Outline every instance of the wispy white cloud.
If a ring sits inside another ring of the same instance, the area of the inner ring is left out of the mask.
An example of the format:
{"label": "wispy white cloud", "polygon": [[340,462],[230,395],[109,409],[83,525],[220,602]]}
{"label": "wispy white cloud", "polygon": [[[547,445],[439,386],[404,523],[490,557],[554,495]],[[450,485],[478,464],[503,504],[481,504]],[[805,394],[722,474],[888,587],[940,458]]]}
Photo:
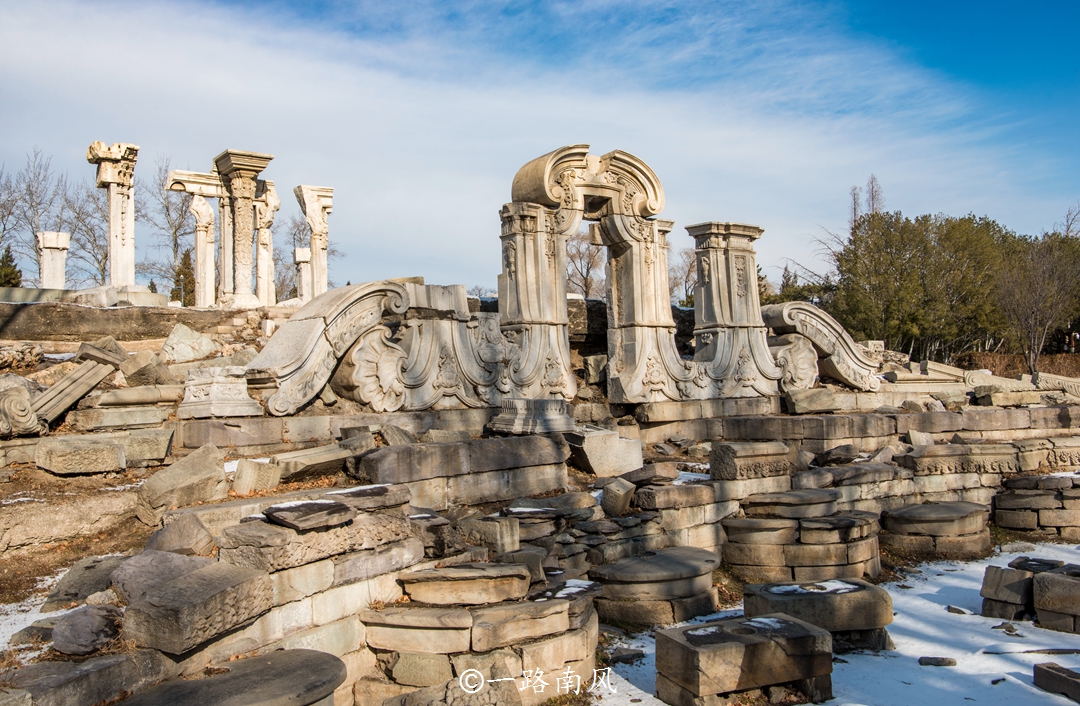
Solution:
{"label": "wispy white cloud", "polygon": [[[834,9],[773,0],[765,5],[728,2],[683,9],[683,4],[600,2],[418,4],[405,16],[385,3],[327,4],[303,11],[272,4],[254,8],[196,3],[67,2],[5,3],[0,31],[0,156],[11,167],[35,144],[56,155],[55,166],[91,176],[82,154],[92,140],[137,142],[143,149],[143,170],[157,154],[171,155],[175,167],[201,169],[224,147],[272,152],[277,156],[266,173],[284,193],[300,182],[335,186],[331,236],[347,255],[332,272],[338,282],[420,274],[430,281],[493,284],[499,266],[497,209],[509,198],[510,181],[521,163],[566,143],[591,142],[598,153],[617,148],[635,153],[653,166],[667,189],[667,216],[682,226],[706,220],[742,220],[767,228],[758,248],[764,265],[813,258],[812,236],[845,223],[847,189],[874,171],[882,182],[890,206],[912,212],[986,213],[1021,231],[1048,227],[1076,196],[1058,179],[1064,167],[1054,155],[1004,141],[1003,129],[1015,127],[1017,116],[996,114],[986,96],[905,61],[890,49],[846,36],[836,27]],[[691,243],[675,234],[677,248]]]}

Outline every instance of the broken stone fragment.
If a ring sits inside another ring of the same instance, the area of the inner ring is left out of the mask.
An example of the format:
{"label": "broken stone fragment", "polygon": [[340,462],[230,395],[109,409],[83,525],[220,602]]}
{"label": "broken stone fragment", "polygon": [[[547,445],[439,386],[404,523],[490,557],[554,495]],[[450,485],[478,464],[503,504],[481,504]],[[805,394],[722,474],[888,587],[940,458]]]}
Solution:
{"label": "broken stone fragment", "polygon": [[120,364],[120,370],[123,374],[128,386],[133,387],[144,385],[174,385],[179,383],[176,379],[153,351],[144,350],[136,353]]}
{"label": "broken stone fragment", "polygon": [[133,557],[129,558],[112,572],[111,579],[113,590],[128,605],[141,601],[150,590],[164,583],[173,581],[187,574],[213,563],[212,559],[205,557],[186,556],[175,553],[148,549]]}
{"label": "broken stone fragment", "polygon": [[64,654],[81,656],[95,652],[113,639],[119,634],[123,613],[119,608],[111,605],[86,605],[60,617],[52,632],[53,646],[55,650]]}
{"label": "broken stone fragment", "polygon": [[84,558],[75,563],[53,588],[40,610],[44,613],[64,609],[75,603],[82,603],[89,595],[108,589],[110,585],[112,572],[128,558],[121,556],[93,556]]}
{"label": "broken stone fragment", "polygon": [[463,564],[439,569],[429,569],[404,573],[399,576],[405,591],[413,601],[437,605],[475,605],[520,599],[528,593],[531,577],[528,567],[521,564]]}
{"label": "broken stone fragment", "polygon": [[220,346],[207,336],[197,332],[186,326],[178,323],[174,326],[162,348],[162,353],[168,363],[183,363],[206,358],[220,351]]}
{"label": "broken stone fragment", "polygon": [[213,536],[195,513],[182,513],[163,528],[156,531],[151,535],[146,544],[145,549],[186,555],[201,556],[211,556],[216,546]]}
{"label": "broken stone fragment", "polygon": [[43,439],[37,444],[35,452],[35,462],[38,467],[61,476],[81,474],[115,472],[124,470],[126,466],[126,456],[124,444],[96,441],[91,438],[67,437],[60,436]]}
{"label": "broken stone fragment", "polygon": [[300,531],[329,528],[348,523],[357,515],[356,510],[343,503],[332,500],[321,499],[296,501],[275,505],[264,509],[263,513],[271,522]]}
{"label": "broken stone fragment", "polygon": [[139,490],[136,514],[139,519],[149,525],[158,525],[164,512],[175,508],[182,507],[209,500],[225,499],[228,494],[228,484],[224,469],[224,452],[211,444],[207,444],[150,477]]}

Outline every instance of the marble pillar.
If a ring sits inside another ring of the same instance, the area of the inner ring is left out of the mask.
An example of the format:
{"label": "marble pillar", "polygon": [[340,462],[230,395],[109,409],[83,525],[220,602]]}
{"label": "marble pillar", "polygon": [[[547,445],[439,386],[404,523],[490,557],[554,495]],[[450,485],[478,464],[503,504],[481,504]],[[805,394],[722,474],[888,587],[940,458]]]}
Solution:
{"label": "marble pillar", "polygon": [[131,286],[135,284],[135,261],[136,257],[134,235],[133,172],[136,164],[139,147],[129,143],[116,143],[107,147],[103,142],[97,141],[88,146],[87,161],[97,165],[96,185],[108,189],[109,267],[109,284],[115,287]]}
{"label": "marble pillar", "polygon": [[299,185],[293,190],[310,229],[311,270],[312,274],[313,295],[317,296],[328,290],[328,268],[327,264],[328,244],[328,216],[332,213],[333,188],[317,186]]}
{"label": "marble pillar", "polygon": [[215,158],[215,165],[229,193],[231,208],[233,239],[231,283],[233,292],[221,303],[232,308],[256,308],[261,305],[253,287],[254,233],[254,205],[258,175],[273,160],[273,155],[227,149]]}
{"label": "marble pillar", "polygon": [[215,273],[214,248],[215,241],[213,209],[203,196],[193,194],[189,210],[196,220],[196,229],[194,246],[195,258],[195,307],[202,308],[213,307],[215,303]]}
{"label": "marble pillar", "polygon": [[70,243],[70,233],[45,231],[36,233],[38,261],[39,265],[39,286],[44,289],[64,289],[66,277],[66,258]]}
{"label": "marble pillar", "polygon": [[311,248],[296,248],[294,251],[294,261],[296,268],[296,279],[297,297],[305,304],[313,298],[311,259]]}
{"label": "marble pillar", "polygon": [[259,180],[257,189],[255,205],[256,245],[255,259],[256,283],[256,294],[261,306],[273,306],[276,302],[273,255],[273,237],[271,229],[275,216],[281,205],[273,181]]}

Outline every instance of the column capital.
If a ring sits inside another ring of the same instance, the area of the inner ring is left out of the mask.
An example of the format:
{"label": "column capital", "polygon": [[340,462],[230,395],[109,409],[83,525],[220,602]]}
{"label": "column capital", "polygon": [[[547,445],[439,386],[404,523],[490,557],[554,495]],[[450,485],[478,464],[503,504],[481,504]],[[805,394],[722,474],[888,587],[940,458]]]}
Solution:
{"label": "column capital", "polygon": [[88,148],[86,157],[88,162],[97,165],[96,185],[100,188],[113,183],[130,188],[133,184],[133,173],[137,159],[139,146],[128,143],[115,143],[108,147],[102,141],[95,141]]}
{"label": "column capital", "polygon": [[706,222],[702,223],[686,226],[687,233],[695,239],[698,248],[720,248],[727,247],[731,238],[745,239],[747,248],[755,240],[762,236],[764,229],[756,225],[730,222]]}
{"label": "column capital", "polygon": [[275,155],[253,152],[227,149],[214,158],[214,163],[218,172],[223,179],[227,181],[238,176],[247,179],[255,179],[261,171],[265,169]]}

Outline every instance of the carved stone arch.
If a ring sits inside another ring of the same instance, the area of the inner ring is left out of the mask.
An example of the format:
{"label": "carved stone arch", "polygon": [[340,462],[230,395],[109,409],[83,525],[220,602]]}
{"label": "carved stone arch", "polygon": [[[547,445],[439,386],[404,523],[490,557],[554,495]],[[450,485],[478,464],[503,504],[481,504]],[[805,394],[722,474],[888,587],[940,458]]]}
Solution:
{"label": "carved stone arch", "polygon": [[293,414],[320,393],[332,376],[340,361],[359,338],[381,324],[384,313],[404,313],[410,304],[406,288],[397,282],[377,281],[333,289],[315,298],[294,314],[275,334],[260,353],[246,366],[249,385],[277,389],[265,399],[268,413],[277,416]]}

